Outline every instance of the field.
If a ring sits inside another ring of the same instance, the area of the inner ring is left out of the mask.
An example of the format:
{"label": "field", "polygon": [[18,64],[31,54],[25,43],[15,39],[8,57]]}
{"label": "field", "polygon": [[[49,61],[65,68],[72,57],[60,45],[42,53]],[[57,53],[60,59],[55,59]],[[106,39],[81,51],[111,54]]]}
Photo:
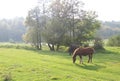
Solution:
{"label": "field", "polygon": [[107,50],[103,51],[100,51],[95,53],[93,57],[93,62],[92,64],[88,64],[87,61],[88,57],[83,57],[83,60],[84,64],[79,64],[79,59],[77,56],[77,60],[75,64],[72,63],[72,59],[71,56],[68,55],[68,53],[60,52],[53,52],[46,50],[41,51],[35,50],[26,49],[18,48],[13,47],[13,48],[1,46],[0,49],[0,81],[120,81],[120,76],[119,78],[120,72],[120,48],[118,47],[108,47],[104,48]]}

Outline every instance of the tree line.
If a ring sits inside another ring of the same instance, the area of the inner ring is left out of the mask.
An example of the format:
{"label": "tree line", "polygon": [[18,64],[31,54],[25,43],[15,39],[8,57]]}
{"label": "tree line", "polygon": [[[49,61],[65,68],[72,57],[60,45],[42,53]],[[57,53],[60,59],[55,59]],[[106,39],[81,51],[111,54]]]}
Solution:
{"label": "tree line", "polygon": [[[33,46],[38,49],[42,49],[42,45],[41,44],[42,42],[46,42],[51,50],[55,50],[55,46],[57,51],[61,45],[68,46],[71,44],[84,45],[95,39],[95,37],[101,36],[100,37],[103,39],[107,39],[113,36],[114,35],[118,35],[119,37],[120,31],[120,22],[110,21],[112,22],[105,22],[99,21],[96,19],[97,17],[96,13],[92,11],[87,11],[83,10],[84,3],[82,2],[71,0],[56,0],[52,2],[51,2],[39,4],[38,6],[32,9],[28,12],[28,17],[27,15],[26,19],[22,18],[6,19],[1,19],[0,22],[0,42],[13,42],[11,43],[18,42],[23,42],[23,39],[26,43],[30,43]],[[101,40],[98,38],[96,38],[96,41]]]}
{"label": "tree line", "polygon": [[[17,17],[19,18],[9,19],[1,19],[0,22],[0,42],[23,42],[22,35],[25,34],[27,28],[25,27],[24,23],[25,19],[23,18],[21,18]],[[101,37],[103,39],[108,39],[113,36],[115,35],[119,35],[120,33],[120,22],[118,21],[108,21],[110,22],[106,21],[108,22],[102,22],[101,20],[101,27],[96,31],[96,35]]]}
{"label": "tree line", "polygon": [[[41,50],[42,48],[42,42],[45,41],[48,45],[50,49],[51,50],[58,50],[61,45],[70,46],[68,45],[73,44],[82,45],[94,39],[95,33],[96,30],[100,27],[100,23],[96,18],[97,16],[95,12],[93,11],[85,11],[83,8],[84,3],[79,1],[80,0],[56,0],[46,3],[42,3],[40,4],[36,7],[32,9],[28,12],[28,16],[26,17],[25,24],[27,28],[27,32],[25,33],[23,37],[25,42],[29,43],[36,48]],[[55,48],[56,46],[56,49]]]}
{"label": "tree line", "polygon": [[23,42],[22,37],[23,33],[25,33],[25,29],[26,31],[24,24],[23,25],[24,18],[16,18],[12,19],[1,19],[0,22],[0,42],[10,42],[14,43],[15,42]]}
{"label": "tree line", "polygon": [[[111,37],[116,35],[120,35],[120,21],[108,21],[110,22],[107,21],[105,22],[101,22],[101,27],[97,32],[98,37],[99,36],[103,39],[107,39],[111,38]],[[101,32],[102,32],[102,33],[101,34]]]}

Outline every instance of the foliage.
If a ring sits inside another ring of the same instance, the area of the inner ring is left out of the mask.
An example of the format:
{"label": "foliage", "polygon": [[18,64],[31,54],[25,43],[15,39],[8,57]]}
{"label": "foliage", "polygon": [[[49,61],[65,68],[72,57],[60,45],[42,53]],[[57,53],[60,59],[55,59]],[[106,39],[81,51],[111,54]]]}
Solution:
{"label": "foliage", "polygon": [[120,46],[120,35],[115,35],[117,36],[112,36],[108,41],[108,45],[111,46]]}
{"label": "foliage", "polygon": [[9,74],[7,73],[12,73],[10,74],[13,81],[21,81],[22,78],[22,81],[51,81],[55,80],[62,81],[100,81],[116,81],[120,80],[119,74],[120,75],[119,69],[120,65],[120,48],[116,47],[107,47],[104,53],[102,53],[100,52],[93,55],[93,62],[94,63],[90,64],[87,63],[88,57],[84,57],[84,64],[79,64],[79,56],[77,59],[75,64],[72,63],[72,57],[67,54],[69,53],[53,52],[46,50],[40,50],[42,51],[34,50],[17,49],[13,48],[0,48],[1,52],[0,50],[0,81],[2,81],[5,79],[5,75]]}
{"label": "foliage", "polygon": [[41,50],[42,49],[41,45],[42,41],[42,30],[44,26],[43,27],[44,20],[44,16],[43,16],[41,12],[40,14],[40,10],[39,7],[35,7],[35,8],[29,11],[28,14],[27,18],[26,19],[25,23],[27,27],[27,31],[25,35],[23,37],[26,42],[31,44],[36,47],[36,48]]}
{"label": "foliage", "polygon": [[94,44],[94,48],[97,50],[103,50],[104,49],[103,44],[103,42],[101,38],[97,37],[96,36]]}
{"label": "foliage", "polygon": [[[46,39],[45,40],[48,44],[50,48],[50,49],[55,50],[54,47],[56,45],[58,50],[60,45],[65,45],[69,46],[72,43],[82,44],[82,43],[90,40],[93,39],[95,30],[100,27],[100,23],[96,20],[97,14],[96,16],[95,12],[89,11],[91,12],[85,11],[80,7],[83,6],[83,3],[78,1],[79,0],[73,1],[75,0],[56,0],[52,2],[50,6],[49,13],[48,12],[49,16],[49,19],[48,17],[49,21],[46,23],[46,27],[44,32],[44,36],[42,36]],[[50,44],[52,45],[49,45]]]}
{"label": "foliage", "polygon": [[30,46],[32,45],[21,43],[0,43],[0,48],[4,48],[9,49],[9,48],[20,49],[33,50],[34,50],[36,49]]}
{"label": "foliage", "polygon": [[[23,35],[23,40],[27,43],[31,44],[34,47],[38,49],[42,49],[42,42],[47,42],[51,50],[59,50],[59,47],[65,45],[63,46],[68,46],[72,43],[76,43],[79,45],[83,43],[92,39],[93,39],[94,33],[94,31],[98,28],[99,28],[100,23],[96,20],[97,15],[93,12],[84,11],[83,8],[84,3],[79,1],[80,0],[54,0],[46,7],[45,5],[47,4],[42,4],[42,8],[39,8],[38,6],[34,8],[29,11],[27,16],[25,20],[25,23],[26,29],[23,25],[24,18],[16,18],[12,20],[5,20],[7,19],[0,20],[0,31],[1,29],[0,36],[0,42],[9,42],[13,43],[18,42],[22,42],[21,36]],[[54,48],[55,46],[56,48],[56,49]]]}
{"label": "foliage", "polygon": [[[64,33],[65,33],[65,30],[62,25],[60,24],[59,21],[54,19],[54,20],[49,21],[49,23],[48,22],[44,31],[43,35],[45,40],[48,44],[51,50],[54,51],[55,50],[54,45],[59,45],[62,44],[62,42],[64,41]],[[52,44],[50,45],[50,44]],[[54,21],[55,21],[55,22]],[[53,22],[54,22],[54,23]],[[51,46],[52,45],[52,46]],[[53,47],[53,48],[52,47]]]}
{"label": "foliage", "polygon": [[75,41],[76,41],[82,44],[95,38],[94,37],[95,30],[99,28],[100,27],[100,23],[95,19],[96,17],[96,16],[95,12],[85,12],[85,14],[83,15],[85,15],[82,21],[77,23],[76,26],[77,24],[75,32]]}
{"label": "foliage", "polygon": [[22,37],[21,37],[25,32],[26,31],[25,27],[23,23],[24,22],[24,18],[15,18],[13,19],[4,19],[0,20],[0,42],[22,42]]}

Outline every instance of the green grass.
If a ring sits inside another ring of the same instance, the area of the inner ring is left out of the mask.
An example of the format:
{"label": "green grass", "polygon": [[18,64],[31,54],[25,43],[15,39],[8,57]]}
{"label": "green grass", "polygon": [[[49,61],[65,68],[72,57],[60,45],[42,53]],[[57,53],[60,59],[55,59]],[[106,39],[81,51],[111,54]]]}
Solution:
{"label": "green grass", "polygon": [[47,50],[39,51],[35,50],[25,49],[9,48],[1,47],[0,50],[0,81],[119,81],[120,79],[119,74],[120,76],[120,54],[119,47],[106,47],[106,51],[100,52],[96,52],[94,55],[92,64],[88,64],[87,61],[88,57],[83,57],[84,64],[79,64],[79,57],[77,57],[77,60],[75,64],[72,63],[72,59],[71,56],[68,55],[68,53],[56,52],[51,52]]}

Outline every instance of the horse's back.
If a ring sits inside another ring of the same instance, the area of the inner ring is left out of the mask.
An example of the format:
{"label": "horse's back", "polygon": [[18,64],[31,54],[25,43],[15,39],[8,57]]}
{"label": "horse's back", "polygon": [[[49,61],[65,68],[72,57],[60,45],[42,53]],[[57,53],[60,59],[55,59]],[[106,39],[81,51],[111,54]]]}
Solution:
{"label": "horse's back", "polygon": [[87,47],[83,49],[87,51],[90,52],[94,52],[94,48],[90,47]]}
{"label": "horse's back", "polygon": [[88,53],[94,53],[94,48],[90,47],[86,47],[85,49],[84,47],[84,51],[86,51]]}
{"label": "horse's back", "polygon": [[84,55],[85,56],[89,54],[93,54],[94,52],[94,48],[88,47],[84,47],[86,48],[80,48],[76,50],[76,53],[80,55]]}

